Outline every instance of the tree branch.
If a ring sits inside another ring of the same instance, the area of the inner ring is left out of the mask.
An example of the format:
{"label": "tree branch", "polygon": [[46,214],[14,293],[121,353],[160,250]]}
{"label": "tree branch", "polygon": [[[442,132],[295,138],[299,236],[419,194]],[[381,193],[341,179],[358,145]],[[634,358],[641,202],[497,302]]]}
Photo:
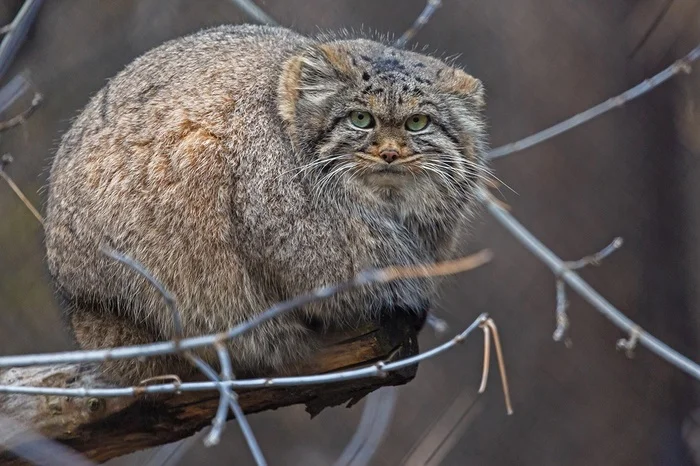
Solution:
{"label": "tree branch", "polygon": [[[100,462],[138,450],[182,439],[211,424],[219,405],[219,392],[203,391],[115,398],[8,395],[0,395],[0,415],[12,419],[17,425],[24,425],[83,454],[89,459]],[[331,335],[325,349],[299,373],[314,374],[348,369],[381,361],[392,361],[416,355],[418,351],[415,325],[406,318],[400,317],[391,322],[384,322],[381,327],[369,326],[350,333]],[[398,370],[384,373],[381,377],[354,379],[333,384],[237,389],[238,402],[245,413],[253,413],[303,403],[313,417],[326,407],[344,404],[352,405],[377,388],[405,384],[415,376],[417,366],[409,366]],[[98,387],[106,385],[89,364],[60,366],[15,368],[0,372],[0,384],[13,386]],[[23,439],[21,431],[0,431],[0,445],[15,444]],[[0,450],[0,464],[23,464],[21,460],[6,451]],[[26,442],[31,443],[33,437],[26,435]]]}

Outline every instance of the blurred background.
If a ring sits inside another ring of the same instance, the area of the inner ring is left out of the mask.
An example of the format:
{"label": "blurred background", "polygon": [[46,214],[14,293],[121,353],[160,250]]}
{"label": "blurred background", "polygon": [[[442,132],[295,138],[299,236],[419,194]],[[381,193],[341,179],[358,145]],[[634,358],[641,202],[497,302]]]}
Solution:
{"label": "blurred background", "polygon": [[[550,272],[485,213],[464,251],[490,247],[497,255],[489,266],[447,281],[436,313],[451,326],[445,337],[424,329],[420,347],[429,349],[470,324],[479,313],[489,312],[501,331],[515,414],[506,416],[495,367],[486,394],[477,397],[482,354],[480,335],[455,350],[420,365],[416,379],[397,390],[398,402],[372,465],[692,465],[696,447],[700,449],[700,425],[693,420],[698,401],[698,383],[641,348],[631,361],[615,349],[615,341],[624,335],[570,291],[571,349],[553,341],[555,301],[554,279]],[[692,359],[699,360],[700,313],[700,73],[681,76],[617,110],[540,145],[494,162],[495,173],[514,190],[502,189],[503,197],[519,220],[564,259],[576,259],[599,250],[615,236],[623,236],[626,245],[597,268],[584,269],[582,276],[631,319]],[[535,132],[621,92],[672,63],[700,41],[700,3],[694,0],[443,0],[443,5],[414,41],[446,55],[459,54],[458,63],[485,82],[492,147],[502,145]],[[60,137],[93,93],[131,60],[164,41],[211,26],[247,22],[245,15],[229,0],[55,0],[44,2],[25,42],[0,86],[22,71],[45,100],[25,123],[0,135],[0,153],[11,153],[16,161],[7,170],[35,204],[43,207],[47,170]],[[0,183],[0,355],[70,348],[46,278],[41,227],[4,183]],[[271,465],[331,465],[354,434],[364,402],[350,409],[332,408],[311,421],[301,406],[254,415],[249,420]],[[400,35],[424,8],[424,0],[261,0],[257,3],[282,24],[304,33],[341,28],[369,29]],[[179,464],[253,464],[236,423],[230,423],[220,446],[207,449],[198,440],[186,446]],[[23,3],[18,0],[0,1],[0,24],[9,24]],[[111,461],[113,465],[147,464],[159,452],[152,450]],[[0,116],[7,120],[27,106],[22,100]]]}

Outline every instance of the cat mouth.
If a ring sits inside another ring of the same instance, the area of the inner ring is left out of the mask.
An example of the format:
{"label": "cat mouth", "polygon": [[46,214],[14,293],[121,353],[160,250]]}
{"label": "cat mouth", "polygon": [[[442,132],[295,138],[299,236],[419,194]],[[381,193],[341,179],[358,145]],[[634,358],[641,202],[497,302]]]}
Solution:
{"label": "cat mouth", "polygon": [[367,175],[384,176],[400,176],[411,175],[412,172],[410,166],[413,161],[414,157],[410,157],[406,159],[399,160],[389,163],[377,157],[359,152],[354,155],[359,159],[358,161],[363,165],[363,170]]}

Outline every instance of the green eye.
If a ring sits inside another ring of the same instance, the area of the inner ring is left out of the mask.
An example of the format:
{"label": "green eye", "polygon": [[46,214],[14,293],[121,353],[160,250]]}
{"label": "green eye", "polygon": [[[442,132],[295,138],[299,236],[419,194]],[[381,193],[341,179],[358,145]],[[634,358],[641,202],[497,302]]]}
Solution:
{"label": "green eye", "polygon": [[429,116],[422,114],[416,114],[409,117],[406,121],[405,126],[408,131],[415,132],[425,129],[428,125],[430,121]]}
{"label": "green eye", "polygon": [[359,111],[353,111],[350,115],[350,120],[353,125],[358,128],[362,129],[371,128],[374,124],[374,120],[372,116],[369,112]]}

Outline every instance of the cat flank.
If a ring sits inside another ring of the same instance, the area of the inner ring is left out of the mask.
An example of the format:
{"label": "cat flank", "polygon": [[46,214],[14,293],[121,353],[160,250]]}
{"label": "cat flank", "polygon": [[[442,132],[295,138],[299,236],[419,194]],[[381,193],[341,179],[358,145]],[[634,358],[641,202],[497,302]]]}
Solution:
{"label": "cat flank", "polygon": [[[185,336],[219,332],[253,317],[272,304],[322,285],[345,281],[366,268],[431,262],[453,258],[475,212],[475,193],[487,174],[484,158],[483,89],[479,80],[439,59],[364,39],[336,37],[309,38],[282,28],[247,26],[217,27],[165,43],[133,61],[92,98],[64,136],[51,166],[46,215],[47,264],[78,346],[87,349],[139,344],[171,339],[175,334],[173,319],[156,290],[136,272],[99,252],[103,243],[140,262],[176,296]],[[289,374],[319,346],[320,332],[402,312],[424,315],[435,296],[437,283],[431,278],[356,289],[270,321],[229,342],[235,370],[243,374]],[[109,361],[102,366],[106,378],[128,384],[161,374],[189,375],[193,370],[179,356],[165,356],[142,361]],[[205,349],[200,354],[211,363],[217,359]]]}

